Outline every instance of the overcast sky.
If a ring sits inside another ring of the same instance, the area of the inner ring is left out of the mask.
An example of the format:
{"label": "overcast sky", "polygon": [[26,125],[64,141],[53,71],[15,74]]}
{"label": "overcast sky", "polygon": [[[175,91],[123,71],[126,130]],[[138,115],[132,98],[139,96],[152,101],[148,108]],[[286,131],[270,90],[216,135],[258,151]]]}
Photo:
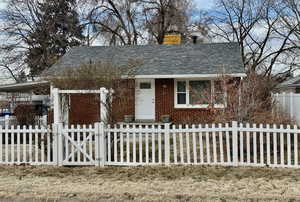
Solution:
{"label": "overcast sky", "polygon": [[0,0],[0,9],[4,8],[6,4],[5,2],[7,2],[7,0]]}
{"label": "overcast sky", "polygon": [[[194,1],[198,4],[199,8],[204,9],[209,9],[213,6],[214,0],[196,0]],[[9,1],[7,0],[0,0],[0,9],[4,8],[6,4],[5,2]]]}
{"label": "overcast sky", "polygon": [[214,0],[196,0],[194,1],[198,4],[199,8],[204,9],[208,9],[212,8],[214,4]]}

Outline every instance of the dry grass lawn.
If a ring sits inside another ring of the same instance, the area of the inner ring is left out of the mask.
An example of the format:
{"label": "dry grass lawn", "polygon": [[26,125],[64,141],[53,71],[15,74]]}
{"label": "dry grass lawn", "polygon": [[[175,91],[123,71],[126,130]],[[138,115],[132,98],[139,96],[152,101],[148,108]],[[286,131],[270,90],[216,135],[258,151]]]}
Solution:
{"label": "dry grass lawn", "polygon": [[107,167],[103,168],[89,167],[24,167],[9,166],[5,167],[0,167],[0,201],[9,200],[58,201],[95,201],[100,200],[107,201],[111,200],[146,201],[257,201],[300,201],[300,170],[292,169],[248,168],[218,167],[183,166],[165,167]]}

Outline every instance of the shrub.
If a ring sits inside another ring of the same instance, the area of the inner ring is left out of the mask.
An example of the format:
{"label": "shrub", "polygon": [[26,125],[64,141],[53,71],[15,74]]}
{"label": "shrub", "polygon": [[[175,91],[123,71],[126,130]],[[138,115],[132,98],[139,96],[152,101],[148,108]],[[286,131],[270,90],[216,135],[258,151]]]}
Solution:
{"label": "shrub", "polygon": [[224,87],[227,93],[227,107],[220,113],[215,113],[214,122],[227,122],[235,120],[241,122],[275,124],[294,124],[295,122],[289,118],[287,114],[278,108],[272,97],[271,93],[274,87],[276,82],[269,78],[264,77],[256,73],[251,73],[243,80],[233,80],[232,78],[226,77],[221,78],[225,84]]}
{"label": "shrub", "polygon": [[14,112],[15,115],[18,123],[18,125],[34,125],[35,123],[35,117],[37,114],[33,105],[27,104],[20,104],[15,107]]}

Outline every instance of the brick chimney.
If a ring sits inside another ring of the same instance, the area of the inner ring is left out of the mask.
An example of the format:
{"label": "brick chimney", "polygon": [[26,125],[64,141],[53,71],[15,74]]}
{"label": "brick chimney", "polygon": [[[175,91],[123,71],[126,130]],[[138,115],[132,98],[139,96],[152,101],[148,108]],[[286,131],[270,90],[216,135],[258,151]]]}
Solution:
{"label": "brick chimney", "polygon": [[165,34],[163,44],[172,45],[177,44],[181,44],[182,40],[181,34],[179,32],[177,26],[171,26],[168,32]]}

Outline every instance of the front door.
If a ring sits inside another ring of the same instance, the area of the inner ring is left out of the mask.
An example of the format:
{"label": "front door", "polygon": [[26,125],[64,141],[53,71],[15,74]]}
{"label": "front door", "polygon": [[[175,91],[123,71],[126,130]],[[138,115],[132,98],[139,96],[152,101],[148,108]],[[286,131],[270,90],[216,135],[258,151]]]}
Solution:
{"label": "front door", "polygon": [[153,79],[136,79],[135,96],[135,119],[138,120],[146,120],[150,121],[151,120],[155,120],[155,80]]}

